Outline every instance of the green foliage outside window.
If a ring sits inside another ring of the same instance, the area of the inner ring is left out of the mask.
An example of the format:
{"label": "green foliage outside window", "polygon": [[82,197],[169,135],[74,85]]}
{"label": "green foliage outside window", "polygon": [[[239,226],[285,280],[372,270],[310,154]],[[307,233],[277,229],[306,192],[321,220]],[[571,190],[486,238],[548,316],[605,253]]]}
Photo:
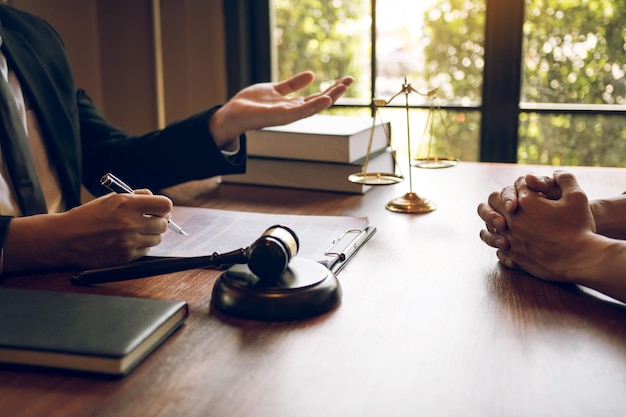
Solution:
{"label": "green foliage outside window", "polygon": [[[526,19],[523,29],[524,35],[521,102],[548,108],[566,105],[613,106],[626,106],[626,0],[526,0]],[[273,0],[276,20],[275,45],[278,51],[278,77],[283,78],[306,68],[315,71],[320,80],[329,82],[344,74],[354,75],[358,82],[348,91],[348,96],[369,100],[369,49],[369,0]],[[483,75],[485,0],[433,0],[424,13],[422,66],[404,75],[413,80],[420,80],[420,87],[439,88],[438,95],[443,103],[465,106],[480,105]],[[561,165],[585,165],[626,166],[626,119],[623,115],[563,114],[520,112],[518,162]],[[453,138],[456,154],[463,160],[476,160],[478,153],[478,131],[480,111],[466,111],[444,112],[449,137]],[[435,127],[437,140],[444,140],[442,124]],[[316,84],[309,92],[319,91],[325,84]],[[384,64],[379,63],[379,78],[386,69]],[[384,7],[385,0],[378,0],[379,7]]]}
{"label": "green foliage outside window", "polygon": [[[459,105],[479,105],[481,101],[484,62],[485,22],[485,0],[437,0],[424,13],[424,31],[425,45],[424,49],[425,71],[423,77],[427,79],[430,87],[439,87],[438,95],[444,103]],[[477,110],[443,115],[447,121],[446,126],[440,123],[435,125],[435,153],[442,154],[443,145],[450,141],[456,157],[464,161],[474,161],[478,159],[480,114]]]}
{"label": "green foliage outside window", "polygon": [[[521,102],[553,104],[626,105],[626,49],[625,0],[527,0],[524,36]],[[626,121],[624,116],[532,113],[520,113],[518,161],[524,163],[563,165],[585,165],[626,166]],[[431,78],[448,85],[443,91],[446,99],[453,102],[476,101],[482,74],[482,31],[475,29],[484,23],[484,0],[438,0],[426,13],[425,33],[429,41],[425,49],[426,58]],[[452,124],[453,128],[460,128],[454,135],[462,139],[466,137],[461,124]]]}
{"label": "green foliage outside window", "polygon": [[[533,103],[568,103],[594,105],[626,105],[626,49],[625,0],[527,0],[526,6],[524,73],[522,85],[522,101]],[[601,115],[548,115],[531,113],[521,115],[520,122],[518,157],[521,162],[559,165],[626,166],[626,118],[622,115],[611,116]]]}
{"label": "green foliage outside window", "polygon": [[609,104],[625,104],[626,92],[626,24],[625,20],[626,0],[526,0],[526,21],[524,27],[525,44],[524,51],[524,76],[522,86],[522,101],[544,103]]}
{"label": "green foliage outside window", "polygon": [[275,23],[273,40],[277,53],[278,78],[283,79],[301,71],[310,70],[316,74],[316,82],[305,91],[307,95],[323,89],[341,76],[350,75],[355,76],[356,84],[347,92],[346,97],[354,96],[357,92],[369,89],[369,45],[368,28],[363,28],[363,18],[369,15],[369,0],[273,0]]}

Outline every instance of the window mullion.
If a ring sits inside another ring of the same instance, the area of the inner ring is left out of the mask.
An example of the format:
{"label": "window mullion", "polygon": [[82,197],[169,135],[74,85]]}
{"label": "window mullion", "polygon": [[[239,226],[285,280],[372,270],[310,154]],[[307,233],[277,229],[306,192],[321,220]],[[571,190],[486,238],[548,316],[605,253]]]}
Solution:
{"label": "window mullion", "polygon": [[483,98],[481,126],[480,160],[484,162],[517,162],[517,158],[521,72],[524,11],[524,0],[486,0],[485,47],[485,62],[483,86]]}
{"label": "window mullion", "polygon": [[270,11],[269,0],[223,0],[223,5],[225,24],[226,53],[228,76],[228,95],[232,96],[245,87],[252,84],[271,80],[271,44]]}

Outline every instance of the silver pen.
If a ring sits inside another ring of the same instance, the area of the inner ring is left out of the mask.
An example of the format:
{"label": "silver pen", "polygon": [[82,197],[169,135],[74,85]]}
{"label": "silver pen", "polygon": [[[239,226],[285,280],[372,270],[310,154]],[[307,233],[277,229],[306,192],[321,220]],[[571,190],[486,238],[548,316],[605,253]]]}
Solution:
{"label": "silver pen", "polygon": [[[106,173],[101,179],[100,183],[107,188],[112,191],[118,193],[127,193],[134,194],[134,190],[121,180],[111,173]],[[168,227],[172,230],[179,234],[184,235],[188,235],[183,229],[171,220],[168,220]]]}

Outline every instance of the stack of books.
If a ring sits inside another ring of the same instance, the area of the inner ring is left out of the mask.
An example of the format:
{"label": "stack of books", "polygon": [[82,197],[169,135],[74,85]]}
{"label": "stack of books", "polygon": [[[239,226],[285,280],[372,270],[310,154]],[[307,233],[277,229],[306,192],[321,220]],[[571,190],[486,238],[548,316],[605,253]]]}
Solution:
{"label": "stack of books", "polygon": [[[248,156],[246,173],[223,176],[221,182],[230,183],[249,184],[363,194],[372,186],[349,182],[348,177],[353,174],[363,172],[363,166],[367,158],[367,172],[395,173],[394,159],[389,148],[390,123],[376,122],[370,117],[352,116],[324,115],[319,114],[282,126],[272,127],[246,132]],[[370,154],[368,159],[368,147],[371,138]]]}

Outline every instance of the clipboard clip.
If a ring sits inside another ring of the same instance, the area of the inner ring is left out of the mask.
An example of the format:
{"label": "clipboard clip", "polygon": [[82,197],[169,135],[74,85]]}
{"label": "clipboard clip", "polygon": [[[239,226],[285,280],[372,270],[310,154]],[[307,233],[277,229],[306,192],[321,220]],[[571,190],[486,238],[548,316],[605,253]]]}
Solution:
{"label": "clipboard clip", "polygon": [[[344,261],[357,249],[366,233],[366,230],[356,229],[349,229],[341,235],[333,240],[330,247],[325,251],[324,256],[336,257],[338,261]],[[346,239],[350,237],[350,241]]]}
{"label": "clipboard clip", "polygon": [[334,258],[323,263],[333,272],[338,273],[352,257],[357,251],[372,235],[375,232],[376,228],[371,226],[365,229],[349,229],[333,240],[329,248],[325,252],[323,255]]}

